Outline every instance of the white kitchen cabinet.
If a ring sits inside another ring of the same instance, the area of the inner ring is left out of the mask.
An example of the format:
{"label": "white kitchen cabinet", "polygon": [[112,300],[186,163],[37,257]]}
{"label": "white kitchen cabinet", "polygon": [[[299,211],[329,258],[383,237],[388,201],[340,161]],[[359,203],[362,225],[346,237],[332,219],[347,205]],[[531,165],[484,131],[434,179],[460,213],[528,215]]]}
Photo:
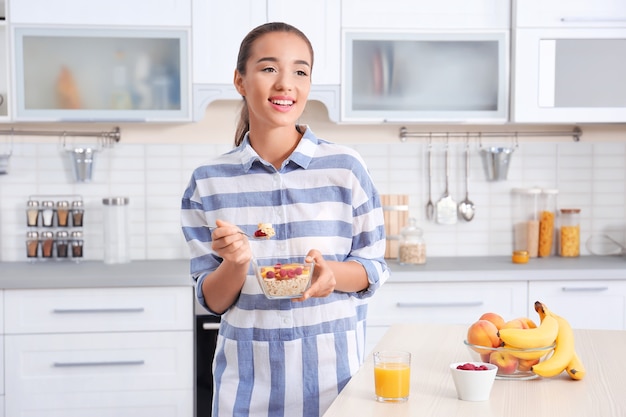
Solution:
{"label": "white kitchen cabinet", "polygon": [[270,0],[263,2],[252,0],[238,0],[227,2],[200,0],[193,0],[193,62],[194,120],[202,119],[209,103],[218,99],[241,99],[233,85],[233,80],[239,46],[246,34],[253,28],[263,23],[273,21],[283,21],[293,25],[304,32],[311,42],[315,52],[312,85],[309,99],[321,101],[327,106],[330,119],[337,120],[339,111],[339,91],[341,52],[340,48],[341,28],[340,16],[341,10],[340,2],[333,0],[327,0],[316,2],[280,0]]}
{"label": "white kitchen cabinet", "polygon": [[539,27],[546,28],[551,27],[555,28],[594,27],[626,27],[626,2],[620,0],[514,0],[514,12],[515,26],[519,28],[526,28]]}
{"label": "white kitchen cabinet", "polygon": [[75,416],[192,416],[194,403],[193,334],[193,292],[191,287],[139,287],[131,288],[5,290],[5,378],[8,389],[5,402],[7,415],[48,416],[52,415]]}
{"label": "white kitchen cabinet", "polygon": [[626,330],[626,281],[587,280],[589,281],[531,281],[529,285],[529,305],[533,306],[535,301],[542,301],[553,311],[566,318],[574,328],[593,329]]}
{"label": "white kitchen cabinet", "polygon": [[47,24],[70,25],[123,25],[132,26],[189,27],[191,22],[191,0],[92,0],[88,1],[78,0],[56,0],[52,3],[48,0],[5,0],[10,3],[9,19],[12,24]]}
{"label": "white kitchen cabinet", "polygon": [[508,29],[510,25],[510,2],[497,0],[440,0],[436,1],[424,0],[342,0],[342,27],[368,30],[373,29],[435,29]]}
{"label": "white kitchen cabinet", "polygon": [[[5,18],[0,21],[0,122],[9,120],[8,106],[8,102],[11,97],[9,88],[10,84],[9,69],[9,44],[8,33],[9,33]],[[6,15],[6,2],[0,2],[0,12],[4,18]]]}
{"label": "white kitchen cabinet", "polygon": [[508,72],[509,42],[508,31],[456,31],[452,32],[404,31],[346,31],[344,33],[344,53],[341,121],[353,123],[408,122],[449,122],[502,123],[508,120],[508,99],[509,83]]}
{"label": "white kitchen cabinet", "polygon": [[527,289],[527,282],[510,281],[512,282],[448,282],[426,283],[404,283],[388,282],[379,289],[369,302],[367,324],[366,349],[368,353],[388,328],[394,323],[425,323],[470,324],[477,320],[483,313],[490,311],[497,312],[506,318],[511,319],[518,317],[528,316]]}
{"label": "white kitchen cabinet", "polygon": [[522,123],[602,123],[623,122],[626,118],[626,86],[623,75],[626,71],[626,3],[618,0],[601,0],[597,2],[575,1],[570,2],[530,0],[516,2],[514,10],[512,96],[512,121]]}

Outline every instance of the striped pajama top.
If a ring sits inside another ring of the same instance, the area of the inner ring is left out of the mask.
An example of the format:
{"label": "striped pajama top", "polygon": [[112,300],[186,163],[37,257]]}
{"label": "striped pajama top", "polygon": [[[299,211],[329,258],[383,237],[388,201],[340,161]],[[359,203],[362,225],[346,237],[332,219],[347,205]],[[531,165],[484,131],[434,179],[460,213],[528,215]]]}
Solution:
{"label": "striped pajama top", "polygon": [[276,417],[321,416],[364,360],[365,324],[368,298],[387,280],[389,273],[384,259],[385,235],[380,198],[362,159],[353,149],[318,139],[308,127],[298,146],[278,170],[258,156],[246,137],[240,146],[206,164],[196,168],[182,199],[181,219],[183,232],[191,252],[190,270],[197,287],[197,299],[209,312],[200,289],[205,275],[217,268],[221,259],[211,251],[211,235],[203,225],[213,225],[218,218],[237,225],[249,235],[253,235],[258,223],[272,223],[276,234],[271,240],[249,241],[255,257],[271,258],[276,262],[288,263],[302,260],[310,249],[318,249],[327,260],[360,262],[368,274],[369,288],[357,293],[334,292],[326,298],[312,298],[302,302],[266,299],[253,275],[248,275],[237,301],[222,315],[217,347],[213,363],[214,381],[213,416],[269,416]]}

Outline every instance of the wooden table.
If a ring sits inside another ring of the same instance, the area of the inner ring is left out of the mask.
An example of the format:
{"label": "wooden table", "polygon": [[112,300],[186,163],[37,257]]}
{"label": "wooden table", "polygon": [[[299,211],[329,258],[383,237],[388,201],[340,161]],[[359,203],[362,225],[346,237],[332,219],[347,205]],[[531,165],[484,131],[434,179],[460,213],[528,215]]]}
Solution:
{"label": "wooden table", "polygon": [[327,411],[323,417],[343,417],[347,416],[372,417],[436,416],[455,417],[626,417],[626,331],[588,330],[575,330],[577,352],[585,364],[588,373],[583,381],[573,381],[565,373],[553,378],[539,378],[525,381],[496,379],[489,400],[485,402],[468,402],[458,400],[449,369],[449,363],[472,360],[470,354],[463,342],[468,326],[444,325],[405,324],[392,326],[374,350],[394,349],[405,350],[412,352],[411,387],[410,397],[407,402],[398,404],[378,403],[374,398],[372,354],[368,356],[363,365]]}

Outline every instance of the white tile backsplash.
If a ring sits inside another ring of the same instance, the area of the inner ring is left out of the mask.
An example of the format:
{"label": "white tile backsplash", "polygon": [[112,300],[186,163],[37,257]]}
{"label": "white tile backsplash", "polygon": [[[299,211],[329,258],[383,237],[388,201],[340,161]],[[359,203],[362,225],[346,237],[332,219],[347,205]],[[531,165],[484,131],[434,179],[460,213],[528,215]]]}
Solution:
{"label": "white tile backsplash", "polygon": [[[466,256],[509,255],[511,251],[511,188],[535,186],[559,189],[559,207],[581,207],[582,253],[587,254],[584,243],[588,236],[606,233],[621,242],[626,242],[626,142],[525,142],[521,140],[512,157],[508,180],[496,182],[487,181],[479,151],[480,143],[471,142],[469,198],[476,204],[476,216],[472,222],[459,221],[456,225],[438,225],[425,220],[425,204],[428,198],[427,143],[418,141],[348,144],[360,152],[367,164],[381,194],[409,194],[411,216],[417,218],[419,226],[423,228],[429,256]],[[25,204],[31,194],[80,194],[85,202],[85,259],[98,260],[103,258],[102,197],[116,195],[130,197],[131,258],[136,260],[187,258],[187,250],[179,225],[180,199],[193,169],[211,157],[230,148],[228,144],[171,143],[167,144],[135,143],[119,143],[98,153],[92,183],[74,183],[63,151],[57,144],[42,142],[40,138],[23,137],[14,147],[8,174],[0,177],[0,261],[25,261]],[[457,203],[465,197],[464,157],[465,143],[450,143],[449,191]],[[436,203],[445,189],[445,170],[444,143],[434,141],[432,147],[433,156],[432,199]]]}

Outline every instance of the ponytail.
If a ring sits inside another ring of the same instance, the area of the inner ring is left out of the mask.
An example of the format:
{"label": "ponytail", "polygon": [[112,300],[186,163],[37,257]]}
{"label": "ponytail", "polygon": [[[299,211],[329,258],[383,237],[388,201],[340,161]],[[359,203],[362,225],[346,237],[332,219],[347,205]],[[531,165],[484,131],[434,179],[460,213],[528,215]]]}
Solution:
{"label": "ponytail", "polygon": [[235,147],[239,146],[242,143],[246,133],[249,131],[249,113],[247,103],[245,97],[243,97],[242,100],[239,116],[235,133],[235,142],[234,140]]}

